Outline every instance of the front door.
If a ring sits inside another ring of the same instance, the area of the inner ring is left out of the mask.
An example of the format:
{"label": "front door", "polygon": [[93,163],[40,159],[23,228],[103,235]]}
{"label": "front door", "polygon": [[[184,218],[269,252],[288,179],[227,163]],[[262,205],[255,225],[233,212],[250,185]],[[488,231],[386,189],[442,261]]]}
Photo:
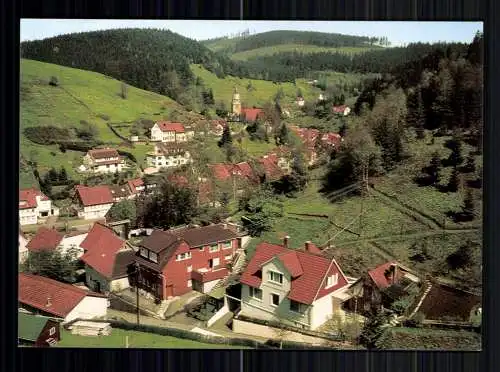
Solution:
{"label": "front door", "polygon": [[166,288],[166,295],[167,299],[173,297],[173,286],[171,285],[167,285]]}

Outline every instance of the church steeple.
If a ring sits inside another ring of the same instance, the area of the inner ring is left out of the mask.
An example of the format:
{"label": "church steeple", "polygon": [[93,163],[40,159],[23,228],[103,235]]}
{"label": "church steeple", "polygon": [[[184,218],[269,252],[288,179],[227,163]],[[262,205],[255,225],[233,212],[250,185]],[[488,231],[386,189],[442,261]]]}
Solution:
{"label": "church steeple", "polygon": [[232,101],[232,113],[235,115],[240,115],[241,113],[241,106],[240,95],[236,87],[234,87]]}

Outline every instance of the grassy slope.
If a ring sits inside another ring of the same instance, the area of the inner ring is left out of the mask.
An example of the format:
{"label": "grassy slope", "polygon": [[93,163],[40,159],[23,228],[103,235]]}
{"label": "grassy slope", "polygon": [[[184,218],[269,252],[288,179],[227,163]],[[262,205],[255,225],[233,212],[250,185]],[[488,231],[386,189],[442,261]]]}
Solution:
{"label": "grassy slope", "polygon": [[[368,197],[353,196],[331,203],[319,191],[320,183],[312,180],[305,191],[296,198],[285,199],[284,206],[285,216],[277,220],[272,231],[264,233],[261,237],[252,240],[247,249],[250,257],[257,244],[262,241],[280,243],[283,236],[290,235],[292,247],[301,247],[306,240],[311,240],[317,244],[323,244],[331,237],[336,236],[333,242],[336,247],[331,251],[342,266],[345,272],[351,275],[358,275],[364,269],[372,268],[385,261],[391,256],[404,263],[415,265],[408,260],[412,253],[411,246],[416,243],[425,241],[432,250],[432,258],[417,267],[421,271],[433,272],[465,239],[480,241],[480,232],[465,232],[457,234],[441,234],[425,237],[396,238],[400,234],[418,234],[432,231],[424,222],[416,220],[399,210],[386,204],[382,198],[374,194]],[[431,145],[428,140],[410,141],[408,149],[412,156],[407,162],[395,171],[377,180],[377,189],[381,189],[418,210],[424,212],[440,221],[446,219],[446,224],[451,227],[456,225],[445,215],[448,210],[458,210],[462,202],[461,192],[453,193],[443,193],[432,187],[419,187],[412,180],[422,167],[428,164],[433,152],[438,150],[443,158],[447,157],[450,151],[442,146],[449,137],[435,138],[435,143]],[[366,241],[355,242],[359,239],[359,232],[362,239],[391,236],[395,238],[376,243],[384,250],[381,251]],[[447,183],[451,168],[443,168],[442,173],[443,184]],[[325,215],[329,218],[297,216],[297,213]],[[313,178],[321,177],[322,169],[313,172]],[[359,216],[363,207],[362,231]],[[471,150],[464,144],[464,154]],[[476,164],[481,164],[481,157],[478,156]],[[472,223],[480,224],[480,217]],[[477,209],[480,215],[481,203]]]}
{"label": "grassy slope", "polygon": [[463,331],[441,330],[433,329],[411,328],[395,327],[390,330],[384,342],[384,349],[417,349],[421,350],[425,349],[444,350],[451,350],[474,351],[481,350],[481,336],[476,333]]}
{"label": "grassy slope", "polygon": [[237,347],[229,345],[213,344],[199,342],[191,340],[159,335],[150,333],[132,331],[128,331],[120,329],[113,329],[109,336],[100,336],[96,337],[86,336],[74,335],[69,332],[62,329],[61,340],[57,346],[60,347],[77,347],[118,348],[125,348],[126,344],[126,336],[128,336],[129,348],[163,348],[167,349],[172,348],[214,349],[239,349],[244,347]]}
{"label": "grassy slope", "polygon": [[[64,154],[60,152],[56,146],[45,146],[33,144],[23,136],[22,131],[26,127],[49,125],[64,127],[79,127],[81,119],[94,124],[99,130],[98,139],[112,145],[117,145],[122,142],[107,126],[105,121],[99,115],[109,115],[109,121],[114,123],[119,122],[134,121],[140,118],[161,119],[172,110],[183,111],[182,107],[170,98],[129,86],[127,99],[122,99],[119,95],[121,82],[98,73],[76,69],[30,60],[22,59],[21,64],[21,154],[28,159],[32,156],[36,158],[41,172],[52,166],[59,167],[64,166],[70,175],[75,175],[73,167],[78,164],[83,154],[78,152],[68,151]],[[56,88],[47,84],[51,76],[57,76],[60,85]],[[139,148],[128,150],[142,158],[148,149]],[[24,187],[30,182],[28,177],[23,177]]]}
{"label": "grassy slope", "polygon": [[256,57],[272,55],[278,53],[297,51],[306,54],[310,54],[324,52],[350,54],[357,54],[369,51],[375,48],[371,47],[342,47],[338,48],[330,47],[323,47],[314,45],[292,44],[283,44],[274,46],[263,47],[245,51],[232,54],[230,59],[237,60],[246,60],[253,57]]}
{"label": "grassy slope", "polygon": [[[297,79],[296,84],[288,83],[280,84],[282,83],[275,84],[270,81],[237,78],[237,77],[228,76],[223,79],[219,79],[216,75],[208,71],[199,65],[192,65],[191,68],[194,74],[202,79],[206,87],[212,88],[215,101],[222,100],[230,109],[233,90],[235,86],[240,93],[242,103],[250,107],[254,106],[261,106],[271,100],[281,86],[286,96],[283,102],[287,103],[291,103],[295,101],[298,89],[300,88],[306,100],[313,100],[318,96],[319,90],[312,87],[303,79]],[[251,91],[247,91],[247,86],[250,81],[255,90]]]}

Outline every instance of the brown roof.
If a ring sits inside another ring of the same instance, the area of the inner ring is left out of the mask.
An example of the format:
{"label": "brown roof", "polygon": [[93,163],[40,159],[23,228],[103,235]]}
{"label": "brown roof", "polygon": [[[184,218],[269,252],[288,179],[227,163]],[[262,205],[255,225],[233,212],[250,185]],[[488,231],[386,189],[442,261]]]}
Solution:
{"label": "brown roof", "polygon": [[128,276],[128,268],[135,260],[135,252],[130,249],[126,250],[120,251],[115,255],[114,268],[113,266],[112,278],[114,279],[126,277]]}
{"label": "brown roof", "polygon": [[115,198],[126,198],[130,196],[130,191],[127,185],[123,184],[125,185],[109,185],[109,188],[114,199]]}
{"label": "brown roof", "polygon": [[153,230],[152,234],[142,240],[139,245],[143,247],[156,253],[161,252],[168,248],[170,250],[171,248],[174,252],[177,247],[180,240],[177,236],[172,234],[172,233],[160,230]]}
{"label": "brown roof", "polygon": [[191,248],[199,247],[213,243],[224,241],[237,238],[238,236],[230,227],[226,225],[226,229],[223,224],[218,224],[216,225],[211,225],[202,227],[190,228],[183,228],[175,230],[171,230],[172,233],[181,238],[189,244]]}
{"label": "brown roof", "polygon": [[95,159],[111,158],[115,157],[119,157],[119,155],[116,149],[107,148],[105,149],[93,149],[88,151],[88,154]]}

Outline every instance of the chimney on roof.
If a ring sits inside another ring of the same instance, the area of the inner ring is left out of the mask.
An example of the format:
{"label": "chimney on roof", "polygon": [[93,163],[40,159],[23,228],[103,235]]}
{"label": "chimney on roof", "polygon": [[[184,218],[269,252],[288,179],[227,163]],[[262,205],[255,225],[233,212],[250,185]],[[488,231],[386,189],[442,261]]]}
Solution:
{"label": "chimney on roof", "polygon": [[52,306],[51,297],[49,296],[48,295],[47,300],[46,307],[48,307]]}
{"label": "chimney on roof", "polygon": [[311,252],[311,250],[312,242],[310,241],[306,241],[305,244],[305,250],[309,252]]}
{"label": "chimney on roof", "polygon": [[224,223],[223,226],[224,229],[227,229],[228,227],[227,223]]}
{"label": "chimney on roof", "polygon": [[283,240],[283,244],[284,248],[288,248],[288,244],[289,240],[290,237],[288,235],[284,237]]}

